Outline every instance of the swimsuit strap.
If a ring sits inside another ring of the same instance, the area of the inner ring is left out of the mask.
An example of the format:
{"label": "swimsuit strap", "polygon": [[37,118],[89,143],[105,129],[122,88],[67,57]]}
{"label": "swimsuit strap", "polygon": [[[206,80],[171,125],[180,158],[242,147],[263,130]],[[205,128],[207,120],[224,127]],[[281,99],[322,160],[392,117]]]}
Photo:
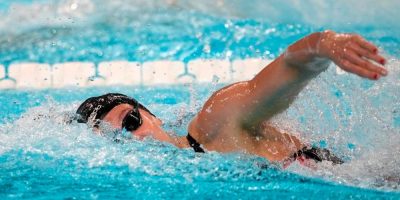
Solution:
{"label": "swimsuit strap", "polygon": [[188,135],[186,137],[188,141],[190,146],[193,148],[196,153],[205,153],[204,149],[201,146],[188,132]]}

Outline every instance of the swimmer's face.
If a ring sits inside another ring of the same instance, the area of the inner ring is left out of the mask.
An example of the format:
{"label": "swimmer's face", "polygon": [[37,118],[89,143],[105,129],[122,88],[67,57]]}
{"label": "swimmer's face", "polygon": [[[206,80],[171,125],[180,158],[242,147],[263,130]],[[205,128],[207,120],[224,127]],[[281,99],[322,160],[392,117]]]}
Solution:
{"label": "swimmer's face", "polygon": [[[139,112],[142,119],[142,124],[135,130],[131,131],[132,134],[142,140],[144,137],[151,136],[156,139],[162,141],[169,141],[170,139],[167,133],[162,129],[161,124],[162,126],[162,121],[143,109],[139,108]],[[132,105],[128,104],[121,104],[116,106],[107,113],[102,120],[110,125],[114,128],[122,130],[122,126],[124,118],[134,109]]]}

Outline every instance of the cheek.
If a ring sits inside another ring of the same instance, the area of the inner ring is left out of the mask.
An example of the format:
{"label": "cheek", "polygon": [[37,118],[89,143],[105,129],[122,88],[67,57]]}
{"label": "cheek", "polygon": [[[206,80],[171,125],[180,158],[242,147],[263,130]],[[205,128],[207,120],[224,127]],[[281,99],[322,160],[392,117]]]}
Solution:
{"label": "cheek", "polygon": [[132,132],[132,136],[133,135],[139,139],[141,140],[148,136],[152,135],[151,132],[145,129],[140,129],[140,128],[137,130]]}
{"label": "cheek", "polygon": [[143,123],[137,130],[133,131],[132,130],[132,134],[140,139],[143,139],[144,137],[151,136],[153,135],[155,131],[152,125],[150,124],[152,123]]}

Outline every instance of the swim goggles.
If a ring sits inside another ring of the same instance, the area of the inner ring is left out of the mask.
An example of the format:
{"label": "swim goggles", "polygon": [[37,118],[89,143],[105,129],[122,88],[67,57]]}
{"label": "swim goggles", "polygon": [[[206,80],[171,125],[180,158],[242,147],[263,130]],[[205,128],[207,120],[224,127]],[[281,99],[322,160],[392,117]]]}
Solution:
{"label": "swim goggles", "polygon": [[136,104],[131,111],[129,111],[122,121],[122,129],[124,129],[129,132],[137,130],[141,125],[142,125],[143,121],[140,114],[139,109],[139,105],[137,102]]}

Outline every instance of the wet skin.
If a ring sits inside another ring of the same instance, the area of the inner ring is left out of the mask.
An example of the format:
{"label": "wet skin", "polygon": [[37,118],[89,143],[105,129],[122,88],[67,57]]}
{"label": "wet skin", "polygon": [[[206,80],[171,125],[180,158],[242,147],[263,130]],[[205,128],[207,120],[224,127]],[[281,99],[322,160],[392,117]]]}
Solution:
{"label": "wet skin", "polygon": [[[388,74],[387,70],[383,66],[386,62],[385,58],[379,54],[377,47],[358,35],[352,34],[338,34],[332,31],[326,31],[311,34],[289,46],[286,52],[280,56],[261,71],[251,80],[231,84],[215,92],[206,102],[203,107],[190,123],[188,129],[190,133],[206,150],[222,152],[243,152],[258,155],[273,161],[283,161],[295,152],[307,145],[302,143],[293,133],[286,133],[271,125],[269,121],[272,117],[288,108],[295,98],[311,79],[327,69],[326,61],[332,61],[343,70],[371,80],[377,80]],[[158,140],[168,142],[182,148],[188,146],[186,139],[182,137],[174,137],[161,129],[161,121],[144,110],[139,110],[144,122],[142,126],[131,134],[140,138],[151,136]],[[132,107],[126,104],[122,104],[111,110],[104,119],[116,128],[121,128],[122,120]]]}
{"label": "wet skin", "polygon": [[[143,121],[142,125],[138,127],[138,129],[131,132],[133,135],[139,139],[142,139],[148,136],[150,136],[157,140],[171,143],[181,148],[189,147],[185,137],[175,137],[170,134],[166,132],[162,129],[162,121],[144,110],[139,108],[139,111]],[[121,104],[116,106],[111,110],[107,113],[103,119],[104,122],[106,122],[114,128],[117,129],[122,129],[122,122],[126,115],[133,109],[132,105],[128,104]]]}

